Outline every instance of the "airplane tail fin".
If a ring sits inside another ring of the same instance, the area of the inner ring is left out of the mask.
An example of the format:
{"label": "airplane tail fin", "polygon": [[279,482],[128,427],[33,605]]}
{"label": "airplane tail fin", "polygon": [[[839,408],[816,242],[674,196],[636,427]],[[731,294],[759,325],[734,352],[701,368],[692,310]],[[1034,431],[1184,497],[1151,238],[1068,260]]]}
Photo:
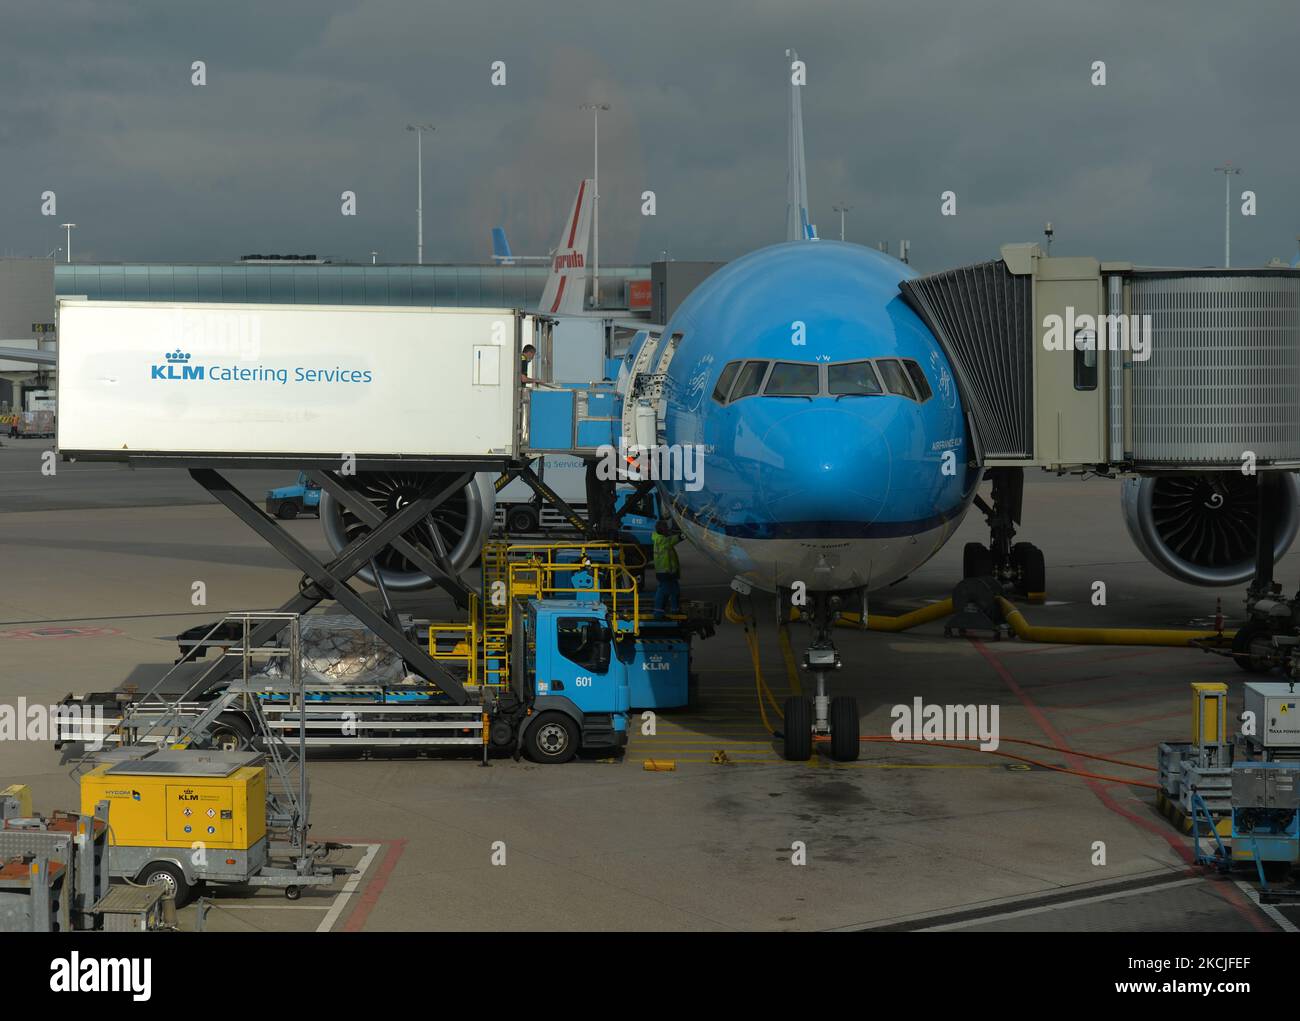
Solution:
{"label": "airplane tail fin", "polygon": [[513,265],[514,259],[503,227],[496,226],[491,229],[492,245],[492,257],[494,262],[507,265]]}
{"label": "airplane tail fin", "polygon": [[793,49],[785,51],[790,60],[790,96],[788,142],[787,194],[787,213],[786,240],[817,240],[816,226],[809,221],[806,175],[806,165],[802,117],[801,94],[803,75],[803,65],[799,63],[797,53]]}
{"label": "airplane tail fin", "polygon": [[560,243],[551,255],[551,266],[539,308],[544,313],[569,314],[584,311],[589,272],[586,260],[590,238],[594,192],[594,180],[585,178],[581,183],[570,216],[566,221]]}

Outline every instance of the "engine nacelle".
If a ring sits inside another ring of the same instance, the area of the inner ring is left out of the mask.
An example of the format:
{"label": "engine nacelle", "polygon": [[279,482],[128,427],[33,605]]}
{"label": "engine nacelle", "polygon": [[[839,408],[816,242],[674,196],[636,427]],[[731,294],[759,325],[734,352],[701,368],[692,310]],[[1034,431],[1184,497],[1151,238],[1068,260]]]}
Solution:
{"label": "engine nacelle", "polygon": [[[493,526],[495,506],[494,475],[480,472],[460,492],[452,495],[403,536],[410,541],[446,554],[453,569],[459,573],[473,565]],[[363,472],[350,480],[352,487],[367,499],[387,518],[418,496],[429,479],[429,473],[407,472]],[[321,492],[320,516],[330,548],[337,554],[359,536],[369,532],[369,527],[327,492]],[[387,546],[375,557],[385,588],[394,591],[412,591],[433,587],[432,579],[392,546]],[[357,577],[368,584],[375,585],[374,572],[367,566],[357,572]]]}
{"label": "engine nacelle", "polygon": [[[1123,519],[1136,546],[1151,563],[1178,581],[1205,586],[1229,586],[1247,582],[1254,574],[1258,526],[1258,479],[1235,471],[1181,475],[1158,475],[1123,480],[1122,501]],[[1274,560],[1280,559],[1291,545],[1300,527],[1300,481],[1295,473],[1284,473],[1273,490],[1275,531]]]}

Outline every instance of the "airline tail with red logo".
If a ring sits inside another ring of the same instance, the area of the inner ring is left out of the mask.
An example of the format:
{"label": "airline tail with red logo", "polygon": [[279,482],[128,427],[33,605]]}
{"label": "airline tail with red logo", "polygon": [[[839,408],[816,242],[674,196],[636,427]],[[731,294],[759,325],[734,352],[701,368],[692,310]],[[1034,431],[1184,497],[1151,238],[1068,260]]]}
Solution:
{"label": "airline tail with red logo", "polygon": [[584,312],[589,276],[588,253],[594,198],[594,180],[584,179],[581,183],[569,217],[566,221],[560,243],[551,256],[550,270],[539,307],[541,313],[570,314]]}

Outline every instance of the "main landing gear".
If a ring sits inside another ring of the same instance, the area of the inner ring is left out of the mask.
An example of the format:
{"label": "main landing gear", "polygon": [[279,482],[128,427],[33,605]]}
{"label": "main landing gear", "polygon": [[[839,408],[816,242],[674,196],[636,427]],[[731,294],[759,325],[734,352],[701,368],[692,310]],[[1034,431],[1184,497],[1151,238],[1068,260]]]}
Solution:
{"label": "main landing gear", "polygon": [[1024,476],[1022,468],[990,468],[987,473],[992,482],[992,506],[977,495],[974,502],[986,518],[990,531],[989,546],[968,542],[963,549],[963,579],[991,577],[1005,588],[1032,602],[1040,602],[1045,598],[1046,586],[1045,560],[1042,551],[1031,543],[1013,541],[1022,513]]}
{"label": "main landing gear", "polygon": [[841,608],[840,596],[818,593],[813,598],[811,613],[813,640],[806,650],[802,665],[804,670],[813,674],[816,682],[816,696],[797,695],[788,697],[784,702],[783,757],[791,761],[805,761],[812,757],[814,739],[829,740],[831,758],[836,761],[855,761],[860,753],[858,706],[856,699],[849,696],[827,697],[825,677],[828,672],[841,669],[842,664],[832,638],[833,623]]}

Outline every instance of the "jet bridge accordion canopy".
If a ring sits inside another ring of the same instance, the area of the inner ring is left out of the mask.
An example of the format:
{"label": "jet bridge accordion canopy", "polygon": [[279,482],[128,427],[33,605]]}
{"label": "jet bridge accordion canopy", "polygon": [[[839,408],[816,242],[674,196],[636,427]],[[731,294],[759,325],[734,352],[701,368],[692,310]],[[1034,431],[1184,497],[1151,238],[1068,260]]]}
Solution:
{"label": "jet bridge accordion canopy", "polygon": [[899,284],[904,296],[935,334],[952,364],[963,401],[975,423],[987,458],[1031,457],[1033,450],[1033,380],[1032,279],[1011,273],[1001,259],[908,280]]}

